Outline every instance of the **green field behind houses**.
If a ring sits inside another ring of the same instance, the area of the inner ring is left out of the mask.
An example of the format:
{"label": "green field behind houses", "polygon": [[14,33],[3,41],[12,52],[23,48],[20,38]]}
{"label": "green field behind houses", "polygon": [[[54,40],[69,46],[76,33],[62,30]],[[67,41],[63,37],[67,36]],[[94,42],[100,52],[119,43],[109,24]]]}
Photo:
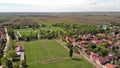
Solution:
{"label": "green field behind houses", "polygon": [[18,29],[14,29],[14,31],[16,34],[18,30],[19,31],[22,37],[23,35],[27,36],[30,36],[31,33],[35,35],[36,35],[36,31],[38,33],[40,33],[40,30],[49,31],[47,30],[54,31],[59,31],[57,32],[61,31],[65,33],[66,33],[66,31],[59,27],[50,27],[46,26],[48,27],[44,27],[34,28],[30,28]]}
{"label": "green field behind houses", "polygon": [[39,40],[39,41],[23,42],[17,43],[19,44],[23,44],[25,49],[26,59],[27,65],[28,63],[28,68],[91,68],[94,66],[91,64],[86,60],[80,57],[78,57],[74,56],[72,60],[68,58],[68,59],[63,60],[56,62],[49,63],[45,64],[42,63],[42,61],[51,59],[60,58],[64,58],[69,57],[68,55],[68,51],[55,40]]}

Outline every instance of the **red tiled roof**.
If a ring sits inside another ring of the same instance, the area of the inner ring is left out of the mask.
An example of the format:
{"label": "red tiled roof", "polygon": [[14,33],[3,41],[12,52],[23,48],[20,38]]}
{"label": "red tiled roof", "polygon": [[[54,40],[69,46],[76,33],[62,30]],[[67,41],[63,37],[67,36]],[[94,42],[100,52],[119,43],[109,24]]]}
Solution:
{"label": "red tiled roof", "polygon": [[82,37],[82,39],[86,39],[91,37],[91,34],[84,34]]}
{"label": "red tiled roof", "polygon": [[108,59],[112,60],[116,58],[115,57],[114,55],[112,56],[108,56]]}
{"label": "red tiled roof", "polygon": [[116,68],[115,65],[108,63],[107,65],[106,63],[106,68]]}
{"label": "red tiled roof", "polygon": [[91,52],[90,51],[90,55],[92,58],[96,58],[100,55],[99,54]]}
{"label": "red tiled roof", "polygon": [[65,39],[70,42],[72,43],[76,42],[76,39],[75,39],[71,37],[66,37]]}
{"label": "red tiled roof", "polygon": [[85,52],[87,49],[83,47],[82,50],[83,51]]}
{"label": "red tiled roof", "polygon": [[108,59],[108,57],[99,57],[99,60],[101,64],[107,63],[106,62]]}
{"label": "red tiled roof", "polygon": [[89,42],[87,41],[83,41],[85,40],[79,42],[82,44],[85,44]]}
{"label": "red tiled roof", "polygon": [[107,62],[107,61],[111,61],[111,60],[115,59],[115,56],[108,56],[102,57],[103,56],[99,57],[99,60],[101,64],[103,64]]}
{"label": "red tiled roof", "polygon": [[112,44],[112,42],[110,41],[107,42],[110,44]]}
{"label": "red tiled roof", "polygon": [[15,50],[18,51],[23,51],[25,49],[21,46],[19,45],[17,46],[16,46]]}

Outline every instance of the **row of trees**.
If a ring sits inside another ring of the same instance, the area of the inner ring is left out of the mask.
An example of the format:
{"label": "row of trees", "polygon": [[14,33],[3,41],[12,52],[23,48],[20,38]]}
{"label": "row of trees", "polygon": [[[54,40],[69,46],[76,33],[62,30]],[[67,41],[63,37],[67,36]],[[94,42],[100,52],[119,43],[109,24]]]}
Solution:
{"label": "row of trees", "polygon": [[67,33],[68,36],[72,36],[82,34],[90,34],[88,33],[92,34],[96,34],[100,32],[102,33],[106,31],[100,28],[95,27],[97,26],[88,25],[80,24],[81,25],[76,24],[72,24],[62,23],[58,23],[56,24],[52,24],[52,26],[56,27],[60,27],[64,29]]}
{"label": "row of trees", "polygon": [[[68,36],[78,36],[80,34],[86,34],[90,33],[91,34],[95,34],[101,32],[101,33],[105,31],[104,30],[96,27],[96,26],[87,25],[83,25],[82,23],[82,25],[72,24],[59,23],[55,24],[52,24],[51,27],[59,27],[63,29],[64,30],[66,31],[64,32],[60,30],[44,30],[40,29],[40,31],[36,32],[33,33],[32,31],[31,34],[28,36],[23,35],[23,36],[18,39],[23,40],[29,40],[27,41],[34,39],[40,39],[38,38],[45,39],[51,39],[61,37],[63,37],[67,35]],[[11,31],[8,32],[9,34],[12,38],[13,39],[15,39],[15,35],[14,31],[9,30]],[[40,25],[43,27],[46,27],[46,25],[44,24]]]}
{"label": "row of trees", "polygon": [[18,40],[23,41],[23,40],[27,41],[41,39],[53,39],[64,36],[65,33],[63,31],[59,30],[41,30],[40,28],[40,31],[35,31],[37,32],[32,31],[29,33],[28,34],[30,35],[23,35],[20,37],[18,36],[19,35],[14,32],[14,31],[10,30],[8,31],[9,37],[10,35],[13,40],[17,39],[16,38],[16,35],[18,38]]}
{"label": "row of trees", "polygon": [[19,40],[24,40],[28,41],[32,40],[45,39],[54,39],[62,36],[63,35],[65,34],[63,32],[58,30],[59,31],[49,30],[41,30],[37,32],[30,32],[30,34],[28,36],[24,35],[21,36],[23,37],[19,37]]}

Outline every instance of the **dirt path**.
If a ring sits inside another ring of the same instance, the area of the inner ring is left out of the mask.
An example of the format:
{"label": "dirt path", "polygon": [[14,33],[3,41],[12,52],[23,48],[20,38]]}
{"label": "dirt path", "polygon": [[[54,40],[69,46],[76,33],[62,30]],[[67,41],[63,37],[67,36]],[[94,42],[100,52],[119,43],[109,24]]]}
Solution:
{"label": "dirt path", "polygon": [[68,57],[64,58],[60,58],[50,59],[42,61],[42,64],[46,64],[50,63],[57,62],[68,59]]}
{"label": "dirt path", "polygon": [[60,40],[55,40],[62,45],[65,49],[69,50],[65,45],[65,43]]}
{"label": "dirt path", "polygon": [[21,36],[21,35],[19,31],[17,31],[17,33],[19,36],[20,38]]}
{"label": "dirt path", "polygon": [[[74,52],[75,57],[76,56],[82,57],[81,56],[87,60],[89,61],[87,62],[89,62],[95,66],[97,68],[103,68],[97,64],[89,59],[89,58],[82,53],[78,54],[75,54]],[[55,40],[62,45],[65,49],[69,50],[65,45],[65,43],[61,40]]]}
{"label": "dirt path", "polygon": [[66,58],[59,58],[51,59],[40,61],[34,61],[26,64],[29,64],[27,65],[32,64],[37,64],[35,63],[45,64],[57,62],[68,59],[68,57],[64,57]]}

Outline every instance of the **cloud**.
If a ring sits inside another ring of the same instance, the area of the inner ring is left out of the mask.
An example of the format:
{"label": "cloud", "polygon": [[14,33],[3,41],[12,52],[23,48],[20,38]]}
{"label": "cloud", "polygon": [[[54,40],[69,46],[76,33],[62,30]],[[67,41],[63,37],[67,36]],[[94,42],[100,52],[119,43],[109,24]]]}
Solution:
{"label": "cloud", "polygon": [[97,3],[97,1],[93,0],[95,1],[90,1],[89,4],[92,5],[96,5]]}
{"label": "cloud", "polygon": [[17,12],[79,12],[83,11],[81,12],[86,11],[120,11],[120,0],[1,0],[0,3],[0,12],[14,12],[12,11]]}

